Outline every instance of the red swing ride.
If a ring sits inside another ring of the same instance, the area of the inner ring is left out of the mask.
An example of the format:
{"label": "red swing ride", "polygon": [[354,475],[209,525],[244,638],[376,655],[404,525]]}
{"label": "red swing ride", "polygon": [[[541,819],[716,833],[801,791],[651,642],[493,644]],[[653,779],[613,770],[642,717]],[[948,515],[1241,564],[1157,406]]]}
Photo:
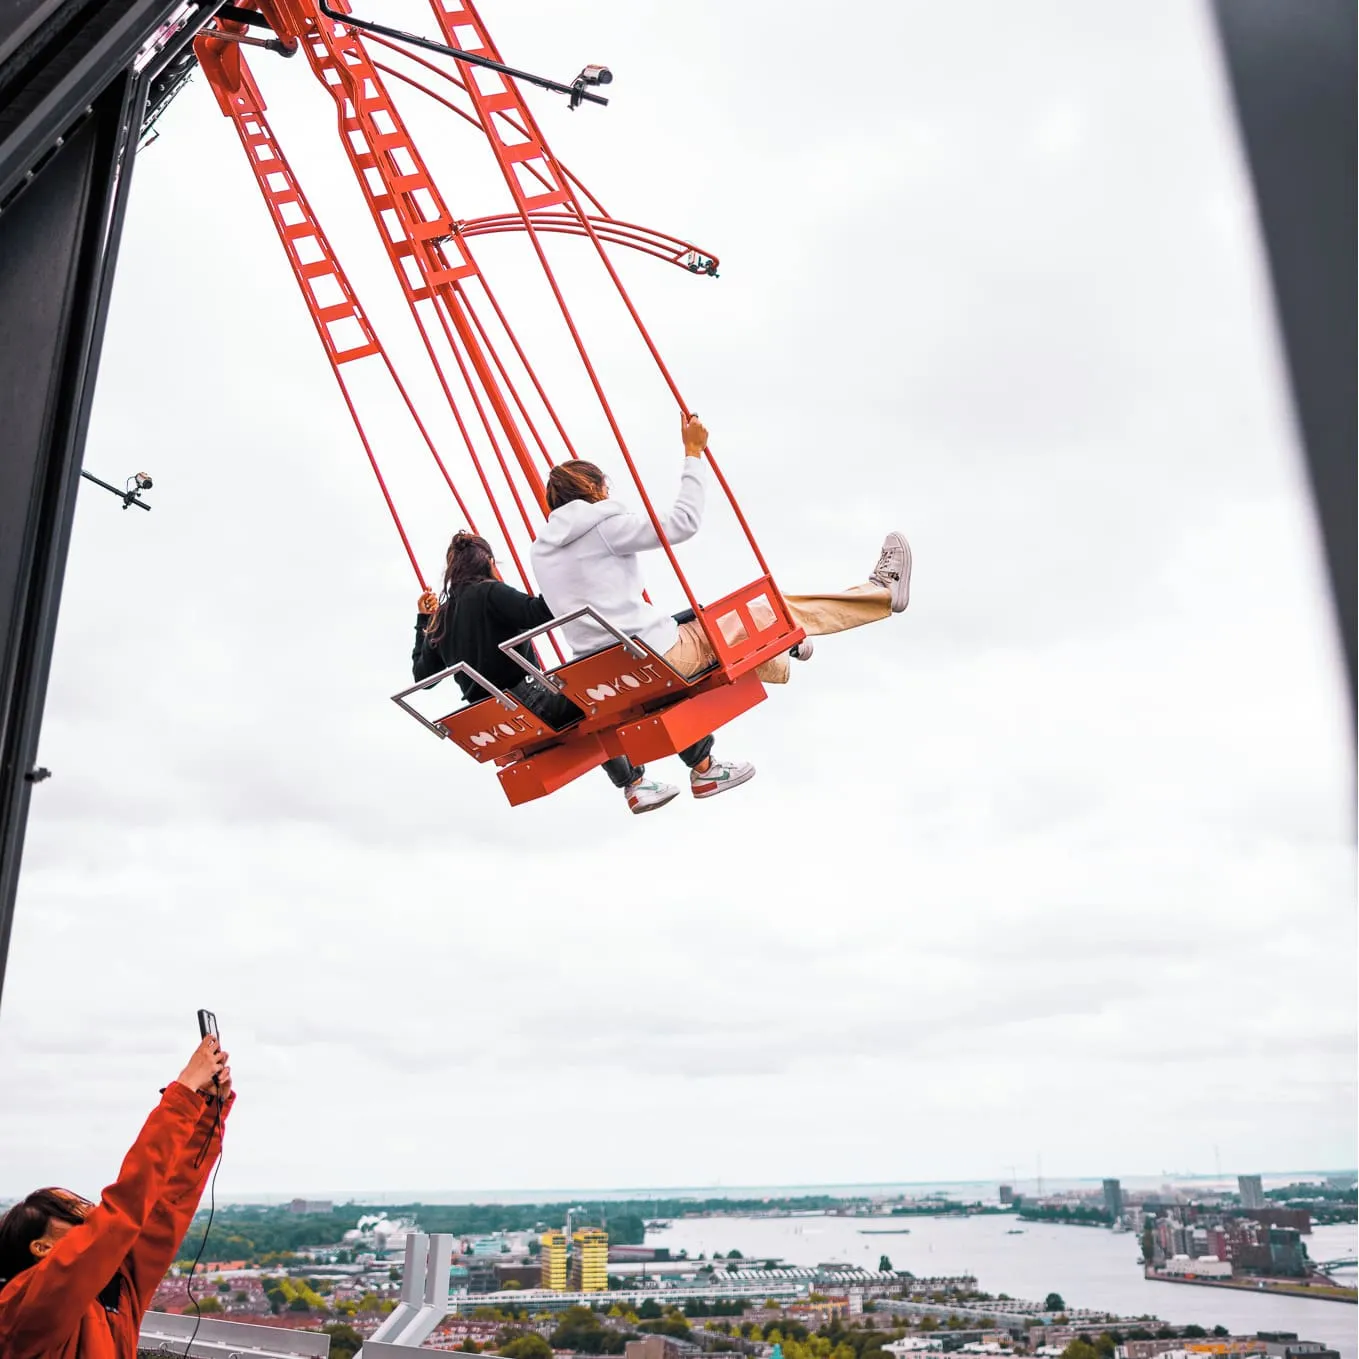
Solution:
{"label": "red swing ride", "polygon": [[[626,247],[701,275],[716,275],[717,258],[680,239],[614,218],[552,154],[515,81],[521,79],[569,96],[572,105],[608,102],[595,90],[612,79],[606,68],[588,66],[570,86],[507,68],[471,0],[429,0],[442,43],[384,27],[353,16],[345,0],[255,0],[225,7],[194,42],[199,63],[240,141],[428,608],[431,590],[359,410],[350,377],[367,368],[386,374],[470,530],[480,532],[449,468],[455,456],[435,438],[355,292],[266,118],[265,104],[245,58],[248,47],[302,55],[335,104],[339,138],[418,332],[425,362],[463,445],[456,455],[474,472],[525,591],[535,593],[508,522],[517,514],[530,541],[546,513],[543,469],[577,455],[569,434],[468,243],[480,237],[519,233],[531,248],[524,267],[540,271],[586,375],[590,390],[691,609],[718,658],[709,669],[687,678],[597,613],[593,617],[617,639],[605,649],[540,669],[515,651],[580,615],[558,618],[503,645],[506,655],[572,701],[583,715],[573,726],[556,731],[497,687],[459,664],[393,696],[394,701],[432,733],[497,771],[512,806],[552,793],[614,755],[642,763],[674,753],[754,707],[765,695],[755,668],[803,640],[728,482],[710,449],[704,453],[760,570],[757,578],[707,603],[698,598],[672,548],[543,242],[548,235],[577,236],[594,253],[681,412],[690,410],[610,258],[610,248]],[[383,77],[392,77],[436,100],[486,140],[515,210],[463,221],[452,214],[390,95]],[[492,696],[431,719],[412,705],[414,696],[463,671]],[[394,52],[419,68],[419,77],[376,59],[369,48]],[[494,329],[514,353],[508,360],[492,339]],[[511,377],[511,366],[529,381],[531,397]],[[412,46],[443,58],[443,63],[415,55]]]}

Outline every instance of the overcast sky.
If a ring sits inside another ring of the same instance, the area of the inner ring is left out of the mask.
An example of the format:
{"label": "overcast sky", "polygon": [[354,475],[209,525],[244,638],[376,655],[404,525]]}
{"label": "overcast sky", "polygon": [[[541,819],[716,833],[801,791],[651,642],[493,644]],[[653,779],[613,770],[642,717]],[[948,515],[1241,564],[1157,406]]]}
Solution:
{"label": "overcast sky", "polygon": [[[484,1],[507,61],[568,79],[588,60],[613,66],[607,110],[529,96],[553,147],[617,216],[686,236],[722,257],[715,282],[636,256],[619,262],[690,403],[701,413],[784,590],[838,588],[864,578],[887,528],[907,532],[917,560],[911,610],[869,630],[824,641],[790,686],[719,735],[719,753],[754,760],[758,779],[732,796],[635,820],[600,774],[512,812],[491,773],[424,733],[387,701],[406,682],[415,586],[230,126],[197,76],[138,163],[85,465],[108,480],[151,471],[153,513],[129,512],[92,486],[81,492],[40,757],[54,777],[35,791],[0,1031],[0,1195],[52,1182],[97,1190],[193,1042],[196,1007],[216,1009],[241,1087],[218,1194],[878,1181],[1025,1175],[1040,1153],[1049,1176],[1352,1167],[1356,1134],[1352,758],[1339,657],[1276,350],[1251,206],[1206,10],[1194,2],[846,5]],[[335,139],[333,108],[303,60],[252,59],[295,167],[380,321],[403,319]],[[582,315],[658,496],[678,483],[677,422],[578,241],[558,241],[554,257],[584,294]],[[506,302],[528,307],[520,332],[593,452],[623,481],[551,313],[538,309],[524,240],[472,242]],[[507,201],[476,133],[414,97],[401,100],[458,217],[501,211]],[[457,519],[394,420],[380,433],[430,574]],[[686,555],[711,598],[753,576],[718,513]],[[433,34],[428,7],[406,0],[381,12]]]}

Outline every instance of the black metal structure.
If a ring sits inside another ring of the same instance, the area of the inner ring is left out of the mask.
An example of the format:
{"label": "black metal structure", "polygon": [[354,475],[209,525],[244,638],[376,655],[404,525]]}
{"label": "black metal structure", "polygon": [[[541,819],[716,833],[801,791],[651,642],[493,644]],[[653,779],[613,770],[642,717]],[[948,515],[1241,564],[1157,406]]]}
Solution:
{"label": "black metal structure", "polygon": [[[34,766],[84,439],[138,136],[181,87],[193,62],[188,44],[222,0],[0,0],[0,430],[5,438],[0,463],[0,987],[3,980],[31,786],[46,773]],[[1353,693],[1355,678],[1355,16],[1353,0],[1214,0],[1258,200],[1300,427],[1322,528]],[[569,90],[588,102],[606,102],[586,89],[592,67]]]}
{"label": "black metal structure", "polygon": [[1356,210],[1356,10],[1354,0],[1214,0],[1216,17],[1235,100],[1238,121],[1253,180],[1301,440],[1305,449],[1315,505],[1324,538],[1333,600],[1344,645],[1353,722],[1355,718],[1356,672],[1356,412],[1359,407],[1359,353],[1356,349],[1356,242],[1359,238]]}
{"label": "black metal structure", "polygon": [[[0,0],[0,357],[0,425],[5,439],[0,465],[0,987],[3,979],[40,725],[86,429],[133,163],[149,92],[168,65],[182,58],[193,35],[218,6],[210,0]],[[186,21],[172,32],[166,26],[178,15]]]}

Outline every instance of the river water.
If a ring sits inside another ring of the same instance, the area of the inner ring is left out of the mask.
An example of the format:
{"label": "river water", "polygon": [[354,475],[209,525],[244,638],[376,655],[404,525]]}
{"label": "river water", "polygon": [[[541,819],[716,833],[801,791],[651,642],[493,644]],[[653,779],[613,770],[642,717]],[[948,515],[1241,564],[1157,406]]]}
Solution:
{"label": "river water", "polygon": [[[1225,1325],[1235,1334],[1269,1330],[1295,1331],[1301,1339],[1324,1342],[1347,1359],[1359,1359],[1359,1308],[1351,1304],[1257,1295],[1237,1291],[1149,1281],[1141,1277],[1139,1238],[1102,1229],[1019,1222],[1009,1215],[956,1218],[845,1218],[821,1216],[786,1218],[721,1217],[677,1219],[669,1229],[648,1233],[646,1244],[688,1250],[691,1257],[738,1249],[748,1258],[779,1258],[795,1266],[837,1261],[873,1268],[885,1253],[894,1267],[921,1276],[972,1273],[983,1291],[1042,1301],[1050,1291],[1060,1293],[1068,1306],[1108,1310],[1128,1316],[1151,1314],[1173,1324]],[[1309,1255],[1318,1262],[1356,1255],[1356,1226],[1316,1226],[1307,1241]],[[875,1233],[907,1227],[908,1234]],[[1337,1281],[1354,1283],[1353,1271]],[[1007,1234],[1022,1226],[1023,1235]]]}

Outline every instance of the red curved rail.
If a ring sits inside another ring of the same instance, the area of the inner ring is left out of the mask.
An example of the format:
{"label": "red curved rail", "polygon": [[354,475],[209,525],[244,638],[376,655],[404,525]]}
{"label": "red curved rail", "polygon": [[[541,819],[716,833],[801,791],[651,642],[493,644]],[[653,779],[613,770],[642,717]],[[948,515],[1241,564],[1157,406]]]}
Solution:
{"label": "red curved rail", "polygon": [[[685,241],[639,225],[601,216],[589,215],[587,219],[600,240],[634,249],[686,269],[690,272],[716,277],[719,261],[717,257]],[[528,227],[520,213],[513,212],[487,216],[456,223],[454,228],[467,238],[511,231],[527,231]],[[576,214],[537,210],[527,214],[535,231],[574,235],[589,239],[591,232]]]}

